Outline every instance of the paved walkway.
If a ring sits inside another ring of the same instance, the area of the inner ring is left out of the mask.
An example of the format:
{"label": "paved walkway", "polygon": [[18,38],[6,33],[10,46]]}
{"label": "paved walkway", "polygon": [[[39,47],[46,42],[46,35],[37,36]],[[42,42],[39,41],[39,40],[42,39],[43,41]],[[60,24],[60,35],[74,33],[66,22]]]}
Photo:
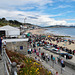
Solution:
{"label": "paved walkway", "polygon": [[[58,71],[59,73],[59,75],[75,75],[75,71],[70,68],[66,66],[63,70],[63,72],[62,70],[63,74],[61,74],[61,68],[60,64],[54,64],[54,68],[52,68],[53,64],[53,62],[51,62],[51,61],[47,63],[44,61],[42,62],[41,62],[44,67],[49,70],[53,70],[51,71],[54,72]],[[43,52],[49,54],[47,55],[52,55],[57,58],[58,57],[60,56],[58,55],[53,53],[47,50],[43,49],[43,47],[39,47],[41,48],[41,51],[39,52]],[[38,51],[38,47],[36,47],[37,49]],[[35,53],[34,56],[32,57],[35,57]],[[60,52],[65,52],[63,51],[62,51]]]}
{"label": "paved walkway", "polygon": [[[39,57],[36,58],[42,60],[40,61],[43,66],[49,71],[51,71],[53,75],[55,75],[55,74],[57,71],[53,68],[51,68],[53,67],[49,65],[51,64],[45,63],[47,62],[43,60]],[[35,59],[36,56],[38,56],[34,53],[30,55],[28,54],[27,56],[31,57]],[[59,75],[64,75],[60,73],[59,73]]]}
{"label": "paved walkway", "polygon": [[[65,71],[63,71],[63,75],[72,75],[72,73],[75,75],[75,71],[72,69],[66,66],[65,67]],[[41,47],[41,52],[47,53],[49,55],[54,55],[52,56],[56,57],[60,56],[49,51],[44,49]],[[58,71],[60,73],[61,73],[61,66],[58,64],[54,64],[54,69]],[[53,62],[50,61],[48,64],[51,66],[53,65]],[[61,74],[59,74],[59,75],[60,75]]]}
{"label": "paved walkway", "polygon": [[3,60],[0,60],[0,75],[4,75],[4,67]]}

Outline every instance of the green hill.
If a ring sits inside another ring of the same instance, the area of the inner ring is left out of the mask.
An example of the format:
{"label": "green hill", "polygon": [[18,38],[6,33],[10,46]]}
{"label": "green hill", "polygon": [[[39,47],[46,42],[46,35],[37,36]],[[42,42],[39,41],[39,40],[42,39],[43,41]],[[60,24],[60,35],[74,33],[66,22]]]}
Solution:
{"label": "green hill", "polygon": [[9,25],[12,26],[16,27],[20,27],[20,25],[25,25],[32,26],[36,26],[29,23],[25,23],[25,24],[20,22],[16,20],[6,20],[6,18],[0,18],[0,27],[3,26]]}

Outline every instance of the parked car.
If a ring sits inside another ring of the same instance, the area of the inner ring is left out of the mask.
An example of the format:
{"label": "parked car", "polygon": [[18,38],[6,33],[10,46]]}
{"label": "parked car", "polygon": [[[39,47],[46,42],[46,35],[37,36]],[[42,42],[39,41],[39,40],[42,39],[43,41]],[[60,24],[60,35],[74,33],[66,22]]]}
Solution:
{"label": "parked car", "polygon": [[61,51],[55,48],[54,48],[50,50],[54,52],[56,53],[59,53]]}
{"label": "parked car", "polygon": [[45,46],[44,43],[40,42],[39,41],[39,46]]}
{"label": "parked car", "polygon": [[51,46],[49,45],[42,47],[47,50],[51,48]]}
{"label": "parked car", "polygon": [[60,56],[65,57],[67,58],[65,59],[72,59],[73,56],[71,54],[67,53],[60,53]]}

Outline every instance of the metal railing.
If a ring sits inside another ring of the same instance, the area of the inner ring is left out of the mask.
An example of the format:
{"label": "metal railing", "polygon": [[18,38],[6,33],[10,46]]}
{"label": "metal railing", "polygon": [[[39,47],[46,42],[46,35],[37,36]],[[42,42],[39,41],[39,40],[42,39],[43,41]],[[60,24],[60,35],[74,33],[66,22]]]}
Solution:
{"label": "metal railing", "polygon": [[5,48],[3,48],[2,55],[3,53],[3,57],[4,67],[5,75],[17,75],[17,69],[16,64],[17,66],[16,62],[14,62],[12,63],[9,58],[6,52]]}

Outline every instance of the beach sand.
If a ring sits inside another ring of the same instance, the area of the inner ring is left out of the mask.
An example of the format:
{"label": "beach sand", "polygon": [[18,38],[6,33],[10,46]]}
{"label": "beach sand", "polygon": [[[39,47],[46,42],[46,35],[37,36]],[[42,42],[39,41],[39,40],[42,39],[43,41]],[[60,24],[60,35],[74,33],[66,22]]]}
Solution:
{"label": "beach sand", "polygon": [[32,29],[34,30],[30,30],[26,31],[26,33],[31,32],[32,34],[36,34],[39,35],[44,34],[45,29]]}
{"label": "beach sand", "polygon": [[54,41],[51,41],[53,42],[47,41],[54,44],[56,44],[58,45],[59,46],[65,47],[72,50],[75,50],[75,44],[73,44],[69,45],[68,41],[67,43],[63,42],[59,42],[58,44],[56,43],[58,42]]}
{"label": "beach sand", "polygon": [[[67,43],[63,42],[59,42],[58,45],[56,41],[52,41],[51,43],[56,44],[59,46],[65,47],[72,50],[75,50],[75,44],[73,44],[69,45],[68,41]],[[42,34],[48,35],[48,33],[46,34],[44,33],[45,29],[33,29],[35,30],[30,30],[26,31],[27,33],[30,32],[33,34],[36,34],[41,35],[39,34],[43,35]],[[75,43],[75,40],[74,41]],[[48,40],[48,42],[49,42],[49,41]]]}

